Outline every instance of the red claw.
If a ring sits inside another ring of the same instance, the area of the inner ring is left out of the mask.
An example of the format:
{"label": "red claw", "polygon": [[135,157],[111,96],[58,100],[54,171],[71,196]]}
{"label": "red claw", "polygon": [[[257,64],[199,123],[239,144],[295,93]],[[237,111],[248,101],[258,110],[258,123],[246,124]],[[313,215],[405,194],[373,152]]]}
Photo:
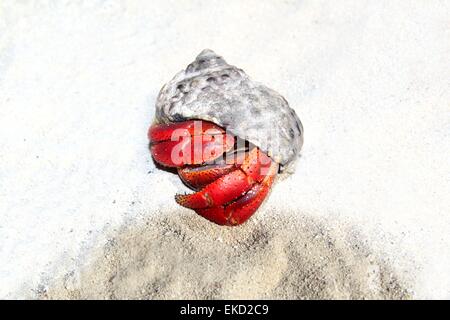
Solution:
{"label": "red claw", "polygon": [[191,136],[200,136],[207,132],[211,135],[216,134],[222,134],[226,132],[220,127],[210,122],[197,120],[190,120],[190,121],[170,123],[166,124],[158,124],[152,125],[149,129],[148,133],[148,137],[151,143],[160,142],[164,141],[171,140],[174,135],[180,136],[182,135]]}
{"label": "red claw", "polygon": [[235,145],[234,136],[225,133],[223,129],[211,123],[197,120],[198,121],[189,121],[177,123],[154,125],[149,129],[150,146],[151,152],[155,161],[164,166],[171,167],[181,167],[185,165],[202,164],[217,159],[225,152],[229,151]]}
{"label": "red claw", "polygon": [[[213,123],[195,120],[183,122],[155,125],[150,128],[148,135],[151,143],[150,148],[155,161],[165,166],[177,168],[180,178],[191,188],[200,191],[186,195],[176,195],[175,200],[181,205],[195,210],[198,214],[211,221],[221,225],[237,225],[246,221],[259,207],[267,195],[277,172],[278,165],[265,154],[255,147],[248,153],[233,149],[238,156],[231,161],[220,158],[226,153],[232,151],[235,144],[235,138]],[[207,163],[215,160],[217,163]]]}

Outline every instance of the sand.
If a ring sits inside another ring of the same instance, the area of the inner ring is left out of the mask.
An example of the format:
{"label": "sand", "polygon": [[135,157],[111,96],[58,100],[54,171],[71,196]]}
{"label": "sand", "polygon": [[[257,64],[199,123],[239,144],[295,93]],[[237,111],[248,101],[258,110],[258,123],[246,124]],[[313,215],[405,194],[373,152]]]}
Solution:
{"label": "sand", "polygon": [[[219,1],[160,1],[114,1],[0,2],[0,298],[276,298],[381,298],[396,299],[425,298],[450,298],[450,164],[448,154],[450,131],[450,55],[449,3],[444,1]],[[205,48],[211,48],[261,82],[283,94],[300,117],[305,129],[305,142],[294,172],[279,178],[266,202],[249,223],[237,228],[220,228],[175,204],[173,194],[187,190],[175,175],[156,168],[149,154],[146,132],[154,114],[154,103],[161,86]]]}
{"label": "sand", "polygon": [[309,216],[289,217],[269,210],[264,219],[254,219],[240,228],[225,228],[214,225],[189,213],[154,217],[139,226],[124,227],[109,238],[106,245],[93,255],[91,262],[79,270],[71,270],[50,285],[49,289],[38,292],[38,297],[45,299],[233,299],[405,299],[412,297],[407,283],[402,283],[383,259],[373,255],[358,235],[341,224],[338,228]]}

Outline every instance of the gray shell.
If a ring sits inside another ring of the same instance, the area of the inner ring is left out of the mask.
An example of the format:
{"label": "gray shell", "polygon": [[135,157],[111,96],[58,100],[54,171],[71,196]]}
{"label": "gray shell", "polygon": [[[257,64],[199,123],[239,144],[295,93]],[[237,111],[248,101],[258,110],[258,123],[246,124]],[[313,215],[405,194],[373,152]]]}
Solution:
{"label": "gray shell", "polygon": [[249,141],[260,148],[281,165],[282,168],[293,162],[297,157],[303,143],[303,127],[294,110],[290,108],[287,102],[281,95],[261,84],[251,80],[244,71],[234,66],[227,64],[225,60],[211,50],[206,49],[202,51],[186,69],[181,71],[161,89],[156,104],[156,121],[160,123],[176,122],[194,119],[207,120],[225,128],[236,136]]}

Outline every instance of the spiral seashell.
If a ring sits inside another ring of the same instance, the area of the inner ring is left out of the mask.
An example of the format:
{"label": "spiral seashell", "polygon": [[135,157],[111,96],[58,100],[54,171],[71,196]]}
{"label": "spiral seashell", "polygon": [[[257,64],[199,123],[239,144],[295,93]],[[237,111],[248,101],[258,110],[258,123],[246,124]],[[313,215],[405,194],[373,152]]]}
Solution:
{"label": "spiral seashell", "polygon": [[303,127],[294,110],[290,108],[285,98],[275,91],[257,82],[252,81],[243,70],[229,64],[220,56],[211,50],[205,48],[186,69],[177,73],[173,79],[163,86],[156,101],[156,122],[161,123],[175,122],[196,119],[210,121],[224,128],[233,134],[252,143],[260,148],[281,165],[281,170],[286,168],[297,158],[303,143]]}

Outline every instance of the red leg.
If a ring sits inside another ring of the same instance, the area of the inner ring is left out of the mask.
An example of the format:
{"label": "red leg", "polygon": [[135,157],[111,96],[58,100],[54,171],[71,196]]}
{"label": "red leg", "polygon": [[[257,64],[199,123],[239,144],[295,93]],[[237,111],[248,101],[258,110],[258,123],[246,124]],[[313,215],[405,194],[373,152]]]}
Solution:
{"label": "red leg", "polygon": [[199,190],[223,176],[227,174],[240,167],[243,162],[245,158],[245,153],[244,152],[234,155],[230,156],[215,163],[206,165],[198,166],[189,166],[178,168],[178,173],[183,182],[190,187],[195,190]]}
{"label": "red leg", "polygon": [[198,190],[203,188],[207,185],[213,182],[224,175],[227,174],[236,169],[236,166],[233,164],[227,164],[223,163],[221,164],[214,164],[195,167],[186,167],[178,169],[178,173],[180,177],[184,183],[195,190]]}
{"label": "red leg", "polygon": [[252,188],[253,184],[262,180],[265,175],[263,164],[259,161],[261,152],[255,147],[248,155],[240,168],[233,171],[228,174],[223,176],[211,183],[201,190],[193,194],[183,195],[176,195],[176,201],[183,206],[194,209],[214,207],[223,205],[236,199]]}
{"label": "red leg", "polygon": [[196,193],[187,195],[176,195],[175,199],[177,203],[185,207],[194,209],[197,208],[204,208],[223,205],[224,204],[231,201],[246,192],[252,186],[252,181],[248,181],[245,173],[238,169],[224,176],[223,176]]}
{"label": "red leg", "polygon": [[197,213],[207,219],[220,225],[238,225],[243,223],[250,218],[263,202],[269,191],[277,171],[277,165],[273,163],[267,175],[260,184],[256,183],[249,191],[235,201],[227,205],[209,208],[196,209]]}
{"label": "red leg", "polygon": [[226,207],[226,213],[228,217],[228,225],[237,225],[241,224],[250,218],[253,214],[260,206],[266,197],[269,192],[275,176],[279,166],[274,163],[271,168],[271,172],[265,177],[261,184],[257,184],[248,192],[242,197],[235,202]]}
{"label": "red leg", "polygon": [[[246,221],[259,207],[267,195],[276,174],[278,165],[256,147],[247,154],[240,150],[234,150],[233,154],[238,157],[217,160],[225,153],[231,151],[235,144],[235,137],[226,133],[223,129],[212,123],[198,120],[184,122],[154,125],[149,130],[148,134],[151,144],[151,151],[155,161],[165,166],[178,168],[179,177],[189,186],[200,191],[187,195],[176,195],[175,199],[181,205],[193,209],[200,215],[211,221],[221,225],[237,225]],[[205,164],[212,161],[216,163]]]}

